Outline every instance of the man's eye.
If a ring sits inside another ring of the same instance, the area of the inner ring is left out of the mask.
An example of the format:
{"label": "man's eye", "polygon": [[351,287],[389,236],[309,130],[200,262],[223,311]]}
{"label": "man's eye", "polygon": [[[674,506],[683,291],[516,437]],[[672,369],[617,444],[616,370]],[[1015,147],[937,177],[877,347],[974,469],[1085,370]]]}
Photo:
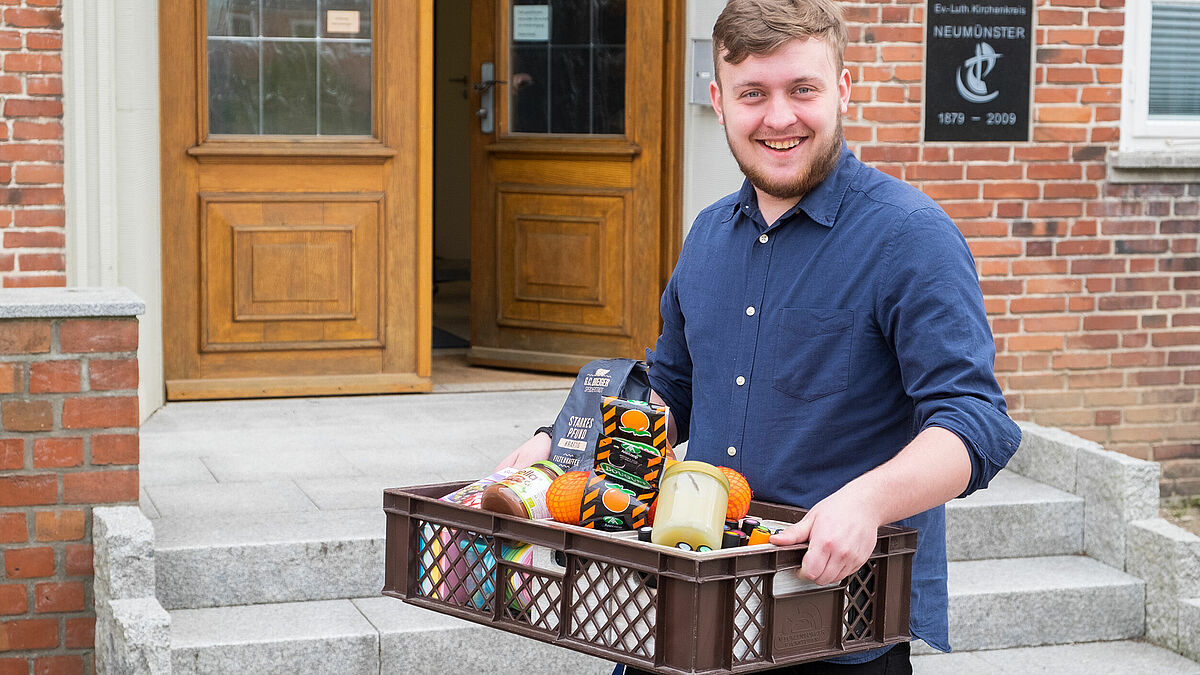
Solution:
{"label": "man's eye", "polygon": [[761,96],[761,92],[755,91],[748,91],[743,94],[743,98],[757,98]]}
{"label": "man's eye", "polygon": [[812,89],[807,87],[800,87],[795,90],[797,94],[806,94],[811,93]]}

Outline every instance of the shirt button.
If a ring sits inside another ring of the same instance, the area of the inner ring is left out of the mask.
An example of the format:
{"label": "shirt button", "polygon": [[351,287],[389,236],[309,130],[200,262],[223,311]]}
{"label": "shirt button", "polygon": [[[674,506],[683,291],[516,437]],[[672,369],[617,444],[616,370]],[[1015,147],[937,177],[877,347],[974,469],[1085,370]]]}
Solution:
{"label": "shirt button", "polygon": [[746,381],[745,377],[741,376],[738,376],[735,381],[738,386],[740,386],[744,385]]}
{"label": "shirt button", "polygon": [[747,316],[752,316],[754,315],[756,310],[753,306],[749,306],[748,308],[747,306],[746,312]]}
{"label": "shirt button", "polygon": [[767,234],[761,234],[759,238],[758,239],[759,243],[760,243],[764,244],[768,242],[769,238]]}
{"label": "shirt button", "polygon": [[731,446],[727,448],[727,454],[730,456],[735,456],[737,452],[736,448],[733,446]]}

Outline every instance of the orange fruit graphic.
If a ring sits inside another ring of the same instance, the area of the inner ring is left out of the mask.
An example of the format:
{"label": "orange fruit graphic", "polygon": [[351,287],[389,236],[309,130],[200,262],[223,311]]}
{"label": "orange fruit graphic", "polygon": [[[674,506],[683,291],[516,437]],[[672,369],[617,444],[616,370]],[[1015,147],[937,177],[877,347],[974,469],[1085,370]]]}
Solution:
{"label": "orange fruit graphic", "polygon": [[643,412],[639,410],[626,410],[621,416],[620,423],[621,427],[637,431],[649,431],[650,423],[648,416]]}
{"label": "orange fruit graphic", "polygon": [[724,473],[730,484],[729,498],[727,507],[726,520],[739,520],[747,515],[752,497],[751,489],[746,479],[738,472],[730,468],[722,466],[720,470]]}
{"label": "orange fruit graphic", "polygon": [[618,488],[609,486],[602,495],[602,502],[606,509],[615,514],[621,513],[627,509],[630,505],[631,495],[624,491]]}
{"label": "orange fruit graphic", "polygon": [[562,474],[553,481],[547,491],[547,506],[552,518],[557,521],[569,524],[579,524],[584,489],[590,473],[581,471],[573,471]]}

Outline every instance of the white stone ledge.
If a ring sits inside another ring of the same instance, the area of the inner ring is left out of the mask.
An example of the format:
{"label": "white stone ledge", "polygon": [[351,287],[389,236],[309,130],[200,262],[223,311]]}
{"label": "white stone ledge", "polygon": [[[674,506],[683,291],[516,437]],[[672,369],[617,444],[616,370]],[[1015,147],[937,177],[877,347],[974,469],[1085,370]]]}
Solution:
{"label": "white stone ledge", "polygon": [[36,288],[0,289],[0,319],[27,318],[123,317],[137,316],[145,313],[145,303],[129,289],[118,287],[106,288],[75,287],[71,288]]}

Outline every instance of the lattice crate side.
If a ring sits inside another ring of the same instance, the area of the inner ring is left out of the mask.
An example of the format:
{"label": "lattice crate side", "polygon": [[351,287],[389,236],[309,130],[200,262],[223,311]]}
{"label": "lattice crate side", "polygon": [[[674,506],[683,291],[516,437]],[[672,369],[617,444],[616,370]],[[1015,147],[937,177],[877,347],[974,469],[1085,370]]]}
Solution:
{"label": "lattice crate side", "polygon": [[491,538],[476,532],[430,521],[420,520],[416,529],[418,560],[415,583],[416,595],[440,601],[446,604],[483,613],[491,613],[495,590],[495,566]]}
{"label": "lattice crate side", "polygon": [[847,580],[842,612],[843,640],[846,644],[858,641],[878,641],[875,619],[875,607],[879,584],[879,559],[873,559],[864,564],[856,573],[850,576]]}
{"label": "lattice crate side", "polygon": [[[563,599],[565,570],[553,561],[553,551],[547,547],[535,545],[531,547],[529,564],[504,559],[500,561],[500,577],[504,591],[504,602],[501,614],[509,621],[543,631],[553,638],[557,636],[561,622],[561,608]],[[508,546],[516,548],[522,546],[524,542],[507,542]]]}
{"label": "lattice crate side", "polygon": [[766,600],[771,592],[772,573],[737,578],[732,586],[734,595],[730,605],[733,609],[731,633],[732,639],[732,657],[734,664],[753,663],[765,659],[768,633],[767,624],[767,604]]}
{"label": "lattice crate side", "polygon": [[576,555],[570,558],[573,567],[568,632],[574,637],[592,644],[650,660],[654,659],[657,591],[648,584],[653,575],[633,569]]}

